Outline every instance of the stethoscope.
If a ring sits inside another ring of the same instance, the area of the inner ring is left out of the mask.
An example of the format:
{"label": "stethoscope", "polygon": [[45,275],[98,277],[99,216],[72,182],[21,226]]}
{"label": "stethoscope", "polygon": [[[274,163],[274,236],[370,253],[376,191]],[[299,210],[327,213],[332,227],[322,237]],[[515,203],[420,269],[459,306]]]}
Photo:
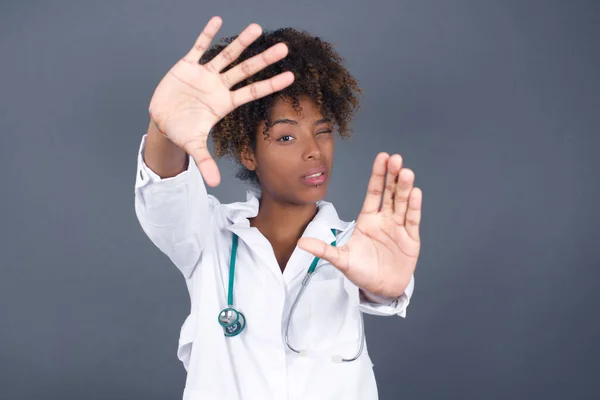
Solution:
{"label": "stethoscope", "polygon": [[[233,337],[238,335],[246,328],[246,319],[243,313],[239,312],[234,308],[233,295],[235,265],[238,243],[238,236],[233,233],[233,240],[231,252],[229,274],[228,291],[227,302],[228,306],[219,313],[218,320],[219,324],[223,327],[225,337]],[[302,356],[307,356],[309,352],[305,349],[297,349],[292,346],[289,339],[289,329],[293,314],[298,303],[310,281],[320,259],[315,257],[308,270],[306,275],[302,281],[302,285],[291,307],[285,330],[285,340],[286,344],[290,350]],[[339,355],[333,355],[330,359],[334,362],[349,362],[354,361],[359,358],[362,353],[364,346],[364,324],[361,311],[358,311],[360,328],[360,344],[357,353],[351,358],[344,358]],[[334,240],[331,245],[336,246],[337,240]],[[332,229],[333,234],[336,236],[336,231]]]}

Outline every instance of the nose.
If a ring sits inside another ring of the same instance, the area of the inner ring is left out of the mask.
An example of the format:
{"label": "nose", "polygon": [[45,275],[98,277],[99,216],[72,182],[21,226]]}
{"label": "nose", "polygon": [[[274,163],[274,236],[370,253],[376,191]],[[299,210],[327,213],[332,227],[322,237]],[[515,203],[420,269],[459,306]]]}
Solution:
{"label": "nose", "polygon": [[318,143],[315,136],[310,134],[305,142],[304,157],[305,160],[318,160],[322,158],[322,153]]}

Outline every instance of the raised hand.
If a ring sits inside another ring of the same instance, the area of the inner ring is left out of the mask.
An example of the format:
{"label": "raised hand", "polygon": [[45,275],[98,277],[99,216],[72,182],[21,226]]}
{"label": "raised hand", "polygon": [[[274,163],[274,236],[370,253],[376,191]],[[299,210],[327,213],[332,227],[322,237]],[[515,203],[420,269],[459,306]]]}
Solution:
{"label": "raised hand", "polygon": [[208,48],[222,24],[221,17],[212,17],[197,39],[191,50],[168,71],[155,90],[149,106],[150,115],[159,131],[174,143],[193,157],[206,183],[210,186],[217,186],[220,181],[220,175],[216,163],[208,151],[207,141],[210,130],[219,120],[239,106],[278,91],[290,85],[295,80],[292,72],[284,72],[266,80],[256,82],[231,92],[231,87],[285,57],[288,51],[286,44],[279,43],[223,73],[220,72],[238,58],[243,51],[262,34],[261,26],[252,23],[240,33],[238,37],[209,62],[203,65],[199,64],[200,58]]}
{"label": "raised hand", "polygon": [[375,160],[363,207],[356,224],[353,234],[346,245],[339,247],[333,247],[326,243],[312,238],[302,238],[297,245],[305,250],[328,261],[346,275],[352,282],[365,291],[384,296],[397,297],[401,295],[408,285],[416,267],[420,249],[419,227],[421,218],[422,194],[421,190],[413,185],[415,176],[411,169],[402,168],[403,161],[400,155],[389,156],[385,153],[380,153]]}

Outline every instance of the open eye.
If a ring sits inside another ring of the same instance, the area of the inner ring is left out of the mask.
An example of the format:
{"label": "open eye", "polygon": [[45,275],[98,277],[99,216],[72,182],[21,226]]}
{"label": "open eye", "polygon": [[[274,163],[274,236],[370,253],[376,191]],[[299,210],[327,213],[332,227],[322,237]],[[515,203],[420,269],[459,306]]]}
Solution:
{"label": "open eye", "polygon": [[280,142],[286,142],[290,141],[292,141],[290,140],[294,138],[290,135],[284,135],[278,139],[276,139]]}

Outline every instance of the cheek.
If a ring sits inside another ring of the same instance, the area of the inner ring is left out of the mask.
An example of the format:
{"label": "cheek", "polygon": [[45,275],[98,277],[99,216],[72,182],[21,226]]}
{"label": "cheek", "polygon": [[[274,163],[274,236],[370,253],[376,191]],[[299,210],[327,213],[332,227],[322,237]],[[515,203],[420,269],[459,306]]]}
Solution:
{"label": "cheek", "polygon": [[324,139],[321,145],[321,152],[330,160],[334,159],[333,158],[335,143],[334,138],[331,136],[326,139]]}
{"label": "cheek", "polygon": [[288,181],[295,168],[292,156],[283,151],[275,152],[263,153],[261,158],[258,161],[258,166],[257,171],[262,178],[273,183],[284,180]]}

